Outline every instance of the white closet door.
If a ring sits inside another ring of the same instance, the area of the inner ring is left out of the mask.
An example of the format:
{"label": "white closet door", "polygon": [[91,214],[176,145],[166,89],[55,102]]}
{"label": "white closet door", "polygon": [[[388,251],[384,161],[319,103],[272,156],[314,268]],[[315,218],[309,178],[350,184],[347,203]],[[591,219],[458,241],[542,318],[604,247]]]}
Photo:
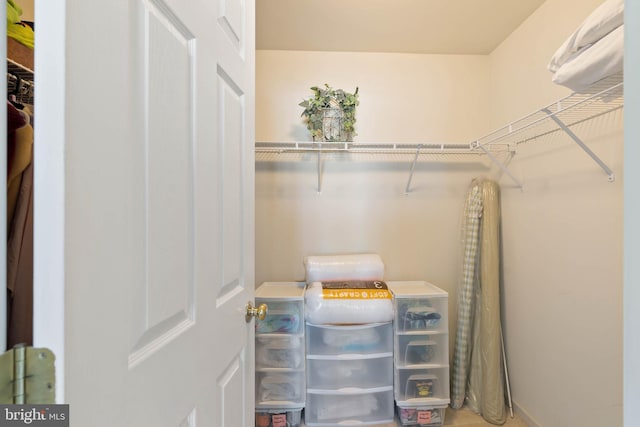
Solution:
{"label": "white closet door", "polygon": [[253,425],[254,386],[253,323],[245,321],[245,307],[254,295],[253,223],[254,187],[254,0],[176,0],[70,0],[54,2],[39,0],[36,5],[35,244],[35,316],[34,345],[52,348],[57,356],[57,400],[70,404],[71,424],[81,426],[185,427],[190,426],[237,427]]}

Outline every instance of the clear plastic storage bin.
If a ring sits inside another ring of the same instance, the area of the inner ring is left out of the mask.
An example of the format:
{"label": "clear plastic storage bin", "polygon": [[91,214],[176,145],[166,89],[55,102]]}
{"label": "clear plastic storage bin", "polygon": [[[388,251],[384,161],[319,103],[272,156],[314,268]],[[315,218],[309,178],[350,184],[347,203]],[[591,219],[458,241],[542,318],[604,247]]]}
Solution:
{"label": "clear plastic storage bin", "polygon": [[409,298],[405,299],[398,299],[396,306],[396,327],[399,332],[416,331],[434,331],[443,330],[443,326],[447,323],[444,319],[447,317],[447,298],[429,298],[413,299]]}
{"label": "clear plastic storage bin", "polygon": [[445,419],[446,406],[435,407],[429,406],[416,406],[400,405],[400,403],[397,407],[398,418],[402,426],[443,426]]}
{"label": "clear plastic storage bin", "polygon": [[256,404],[267,407],[271,407],[300,404],[304,406],[304,394],[305,390],[304,375],[304,371],[293,372],[291,371],[271,370],[273,371],[256,371]]}
{"label": "clear plastic storage bin", "polygon": [[256,369],[277,368],[302,369],[305,363],[304,356],[304,339],[302,335],[266,334],[262,335],[256,335],[256,354],[255,359],[256,365]]}
{"label": "clear plastic storage bin", "polygon": [[398,366],[405,366],[429,364],[440,364],[444,365],[448,364],[448,334],[433,333],[431,334],[402,334],[397,336],[396,361]]}
{"label": "clear plastic storage bin", "polygon": [[367,388],[385,387],[393,384],[393,359],[391,352],[378,355],[352,357],[330,356],[307,356],[307,387],[314,389],[340,389],[352,387]]}
{"label": "clear plastic storage bin", "polygon": [[280,408],[278,409],[257,409],[255,415],[255,427],[301,427],[301,418],[302,408]]}
{"label": "clear plastic storage bin", "polygon": [[256,298],[256,306],[266,302],[268,305],[268,311],[264,320],[256,321],[256,333],[263,334],[281,333],[282,334],[298,334],[302,333],[304,321],[303,301],[274,301],[266,299],[262,299]]}
{"label": "clear plastic storage bin", "polygon": [[393,387],[387,387],[376,389],[357,389],[345,391],[334,391],[307,389],[307,404],[305,410],[305,423],[308,427],[354,425],[372,425],[393,422],[394,414]]}
{"label": "clear plastic storage bin", "polygon": [[346,326],[317,325],[307,324],[306,329],[307,354],[330,356],[335,356],[347,354],[360,354],[364,355],[368,354],[393,353],[393,330],[391,322],[384,323]]}
{"label": "clear plastic storage bin", "polygon": [[402,368],[396,369],[396,380],[395,384],[396,390],[396,400],[401,401],[421,400],[426,401],[436,399],[449,399],[448,367],[440,367],[438,368],[432,368],[410,369]]}

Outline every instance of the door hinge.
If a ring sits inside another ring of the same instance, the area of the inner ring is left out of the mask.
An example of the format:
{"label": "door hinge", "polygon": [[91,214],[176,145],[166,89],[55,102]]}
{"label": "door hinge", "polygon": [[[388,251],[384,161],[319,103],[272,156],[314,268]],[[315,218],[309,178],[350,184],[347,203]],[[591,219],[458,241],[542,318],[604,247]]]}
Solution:
{"label": "door hinge", "polygon": [[18,345],[0,356],[0,404],[55,404],[55,369],[54,365],[55,357],[51,350],[44,348],[36,348]]}

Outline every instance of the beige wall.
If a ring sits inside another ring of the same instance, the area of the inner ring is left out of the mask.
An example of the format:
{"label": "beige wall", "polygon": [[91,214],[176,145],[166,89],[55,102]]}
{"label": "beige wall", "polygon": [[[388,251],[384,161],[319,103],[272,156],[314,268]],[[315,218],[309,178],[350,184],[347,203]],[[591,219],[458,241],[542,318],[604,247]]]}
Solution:
{"label": "beige wall", "polygon": [[[617,180],[610,184],[600,167],[563,135],[521,146],[509,167],[526,187],[517,190],[506,176],[501,179],[503,203],[505,328],[513,395],[517,408],[536,426],[621,426],[622,296],[622,114],[575,129],[617,174]],[[457,56],[257,51],[256,112],[258,141],[309,140],[297,104],[310,94],[309,87],[326,83],[348,90],[359,86],[361,93],[356,140],[387,142],[468,142],[569,92],[551,84],[546,64],[554,49],[600,1],[549,0],[491,56]],[[258,155],[256,166],[256,280],[298,280],[304,277],[302,262],[304,255],[344,252],[378,252],[386,263],[386,279],[421,279],[430,281],[450,292],[451,331],[455,330],[455,306],[460,257],[460,226],[464,194],[472,177],[495,176],[495,167],[465,158],[430,158],[419,161],[410,194],[404,195],[411,156],[328,155],[324,157],[321,194],[317,192],[316,155]]]}
{"label": "beige wall", "polygon": [[[522,145],[510,167],[524,181],[524,191],[503,187],[504,302],[503,310],[512,389],[515,403],[529,415],[533,426],[622,426],[622,285],[623,203],[623,146],[622,111],[612,116],[573,128],[616,174],[616,182],[608,182],[606,175],[581,149],[561,133],[544,141]],[[492,124],[503,123],[511,117],[518,117],[568,94],[569,90],[553,85],[546,64],[559,45],[601,1],[548,0],[491,55]]]}
{"label": "beige wall", "polygon": [[[472,178],[490,173],[486,159],[423,158],[416,167],[410,194],[404,194],[413,156],[385,155],[327,155],[323,157],[322,192],[317,192],[317,170],[315,153],[302,156],[287,155],[269,156],[267,161],[259,154],[256,166],[256,281],[304,279],[303,256],[318,254],[369,252],[379,253],[385,262],[387,280],[428,280],[450,292],[451,302],[455,302],[460,244],[460,225],[464,194]],[[326,83],[348,91],[360,87],[360,105],[357,112],[357,141],[400,142],[467,142],[488,128],[488,113],[485,107],[488,97],[488,56],[436,56],[393,54],[364,54],[258,51],[256,93],[257,141],[279,141],[310,140],[301,118],[298,103],[311,94],[309,87]],[[455,327],[455,305],[451,304],[451,327]]]}
{"label": "beige wall", "polygon": [[[304,279],[302,260],[305,255],[329,253],[371,251],[380,253],[387,265],[388,279],[428,278],[451,291],[455,283],[455,262],[458,246],[459,222],[463,194],[471,177],[488,172],[486,162],[441,163],[439,158],[422,159],[416,168],[410,195],[404,193],[413,156],[324,155],[323,159],[322,192],[317,192],[317,156],[308,154],[300,158],[292,155],[270,156],[267,162],[259,154],[256,169],[256,281]],[[360,87],[360,105],[357,112],[357,141],[400,142],[468,142],[487,127],[488,115],[484,107],[488,94],[488,58],[484,56],[436,56],[393,54],[361,54],[257,51],[257,118],[256,136],[258,141],[281,141],[310,140],[300,116],[302,109],[297,104],[311,94],[309,87],[326,83],[348,91]]]}
{"label": "beige wall", "polygon": [[482,130],[488,130],[488,114],[481,106],[486,105],[489,89],[485,83],[488,76],[489,58],[484,56],[426,55],[401,54],[280,51],[257,51],[256,91],[256,136],[258,141],[279,141],[310,140],[309,135],[300,117],[302,108],[297,105],[312,94],[310,87],[326,84],[352,92],[359,86],[360,105],[357,110],[357,141],[408,142],[468,142]]}
{"label": "beige wall", "polygon": [[640,341],[636,338],[640,328],[640,310],[636,309],[640,306],[640,269],[637,262],[640,251],[640,227],[636,219],[640,216],[640,193],[637,189],[640,184],[640,169],[635,167],[637,159],[640,158],[640,147],[637,142],[640,138],[640,122],[635,118],[640,117],[640,68],[640,3],[634,0],[626,0],[625,5],[626,10],[625,29],[625,108],[625,116],[629,118],[625,123],[625,163],[629,165],[625,170],[624,211],[625,215],[624,226],[624,314],[624,418],[626,427],[634,427],[640,417],[640,382]]}

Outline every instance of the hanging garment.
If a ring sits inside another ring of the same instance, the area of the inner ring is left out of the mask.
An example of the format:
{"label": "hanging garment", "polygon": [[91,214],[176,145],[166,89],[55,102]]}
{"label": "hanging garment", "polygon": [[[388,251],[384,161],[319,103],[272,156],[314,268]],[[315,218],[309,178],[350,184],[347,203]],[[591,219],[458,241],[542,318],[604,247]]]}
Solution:
{"label": "hanging garment", "polygon": [[32,344],[32,333],[33,257],[33,130],[24,113],[7,103],[8,120],[7,157],[8,162],[7,193],[7,349],[19,343]]}
{"label": "hanging garment", "polygon": [[7,306],[8,319],[7,338],[7,348],[11,348],[16,344],[23,343],[27,345],[32,345],[33,313],[33,164],[31,163],[23,173],[13,221],[9,233],[7,245],[7,293],[8,297]]}
{"label": "hanging garment", "polygon": [[23,174],[32,161],[33,129],[29,124],[15,131],[15,144],[8,160],[7,195],[7,225],[10,227],[14,214]]}
{"label": "hanging garment", "polygon": [[15,108],[11,103],[7,102],[7,116],[8,120],[7,125],[7,229],[10,227],[20,186],[21,178],[23,173],[31,161],[33,140],[33,129],[28,125],[28,121],[24,113]]}

